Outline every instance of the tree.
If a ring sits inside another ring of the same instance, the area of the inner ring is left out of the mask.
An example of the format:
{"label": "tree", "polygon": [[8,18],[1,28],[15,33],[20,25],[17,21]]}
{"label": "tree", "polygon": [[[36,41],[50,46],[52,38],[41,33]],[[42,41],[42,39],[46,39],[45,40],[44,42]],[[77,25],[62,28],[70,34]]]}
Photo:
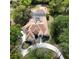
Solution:
{"label": "tree", "polygon": [[27,7],[27,6],[31,5],[32,0],[11,0],[10,3],[12,8],[15,8],[20,5],[23,5]]}
{"label": "tree", "polygon": [[49,6],[51,15],[55,15],[62,14],[68,14],[69,1],[70,0],[52,0],[49,2]]}
{"label": "tree", "polygon": [[30,20],[28,19],[32,17],[31,16],[30,12],[31,12],[29,8],[29,5],[31,5],[31,1],[33,0],[15,0],[17,1],[12,0],[10,1],[11,7],[11,19],[13,19],[13,21],[17,24],[21,24],[19,25],[23,26]]}
{"label": "tree", "polygon": [[[55,18],[55,19],[53,23],[54,23],[52,27],[50,28],[54,30],[51,30],[51,35],[53,40],[54,38],[55,43],[59,45],[63,53],[65,59],[68,59],[69,58],[68,54],[69,56],[69,45],[68,47],[69,41],[69,33],[68,35],[69,29],[68,31],[69,23],[69,17],[67,16],[60,15],[56,17]],[[52,24],[51,23],[51,25],[52,25]]]}
{"label": "tree", "polygon": [[22,35],[20,31],[21,31],[20,25],[11,25],[10,30],[10,47],[11,45],[10,50],[10,55],[11,57],[9,58],[14,59],[22,59],[21,56],[19,49],[18,50],[19,41],[18,41],[20,36]]}
{"label": "tree", "polygon": [[20,3],[23,5],[27,6],[31,5],[32,0],[20,0]]}
{"label": "tree", "polygon": [[31,19],[31,12],[29,8],[27,8],[23,5],[20,5],[18,6],[14,9],[12,13],[11,12],[12,16],[11,14],[12,17],[12,18],[16,24],[21,24],[19,25],[24,26],[29,20],[30,17]]}
{"label": "tree", "polygon": [[10,3],[10,7],[12,8],[16,8],[20,3],[16,0],[11,0]]}
{"label": "tree", "polygon": [[13,48],[13,49],[10,53],[10,59],[22,59],[22,56],[18,48]]}
{"label": "tree", "polygon": [[[52,31],[51,29],[52,34],[51,35],[53,39],[54,39],[56,43],[60,43],[61,42],[57,39],[62,32],[63,32],[65,28],[68,28],[69,24],[68,23],[69,19],[68,21],[68,16],[66,16],[60,15],[56,17],[54,21],[53,27],[50,28],[54,30]],[[51,25],[52,25],[52,24],[51,23]]]}
{"label": "tree", "polygon": [[65,32],[61,33],[61,35],[59,35],[58,39],[61,43],[59,45],[62,51],[65,58],[66,59],[70,58],[69,57],[69,37],[68,28],[64,29],[64,31]]}
{"label": "tree", "polygon": [[21,36],[22,35],[20,31],[21,31],[20,25],[12,25],[10,28],[10,44],[15,46],[16,45],[19,38],[19,36]]}
{"label": "tree", "polygon": [[69,36],[68,29],[69,28],[64,28],[62,33],[59,35],[58,39],[60,42],[60,43],[64,42],[68,43],[69,42],[68,38],[69,40],[68,34]]}

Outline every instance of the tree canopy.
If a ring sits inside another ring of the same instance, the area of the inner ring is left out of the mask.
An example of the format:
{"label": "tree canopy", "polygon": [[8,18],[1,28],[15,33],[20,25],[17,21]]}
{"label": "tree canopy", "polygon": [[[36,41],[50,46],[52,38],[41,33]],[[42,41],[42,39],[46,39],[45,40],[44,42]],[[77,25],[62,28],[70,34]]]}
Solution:
{"label": "tree canopy", "polygon": [[60,16],[55,17],[55,19],[53,23],[53,27],[52,25],[51,28],[52,29],[54,30],[51,30],[51,33],[52,38],[55,42],[55,43],[59,45],[62,51],[65,58],[66,59],[68,59],[69,55],[69,28],[68,30],[69,24],[69,19],[68,15],[64,16],[62,15],[58,15]]}
{"label": "tree canopy", "polygon": [[22,35],[20,31],[21,31],[21,29],[20,25],[12,25],[10,28],[10,44],[12,45],[16,45],[17,43],[18,38],[19,40],[19,36],[21,36]]}

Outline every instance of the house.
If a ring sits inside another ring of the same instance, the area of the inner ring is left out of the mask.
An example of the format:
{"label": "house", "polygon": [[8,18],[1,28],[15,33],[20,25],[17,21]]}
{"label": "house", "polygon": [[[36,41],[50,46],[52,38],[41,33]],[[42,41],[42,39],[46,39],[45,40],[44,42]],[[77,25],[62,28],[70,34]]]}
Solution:
{"label": "house", "polygon": [[31,38],[35,37],[35,35],[39,36],[40,35],[45,36],[49,36],[48,29],[47,21],[46,16],[47,11],[46,7],[44,7],[40,6],[38,9],[34,9],[30,10],[32,11],[32,18],[28,20],[30,21],[24,26],[23,26],[22,30],[23,28],[24,34],[25,32],[27,36],[26,40],[30,40],[28,39]]}

